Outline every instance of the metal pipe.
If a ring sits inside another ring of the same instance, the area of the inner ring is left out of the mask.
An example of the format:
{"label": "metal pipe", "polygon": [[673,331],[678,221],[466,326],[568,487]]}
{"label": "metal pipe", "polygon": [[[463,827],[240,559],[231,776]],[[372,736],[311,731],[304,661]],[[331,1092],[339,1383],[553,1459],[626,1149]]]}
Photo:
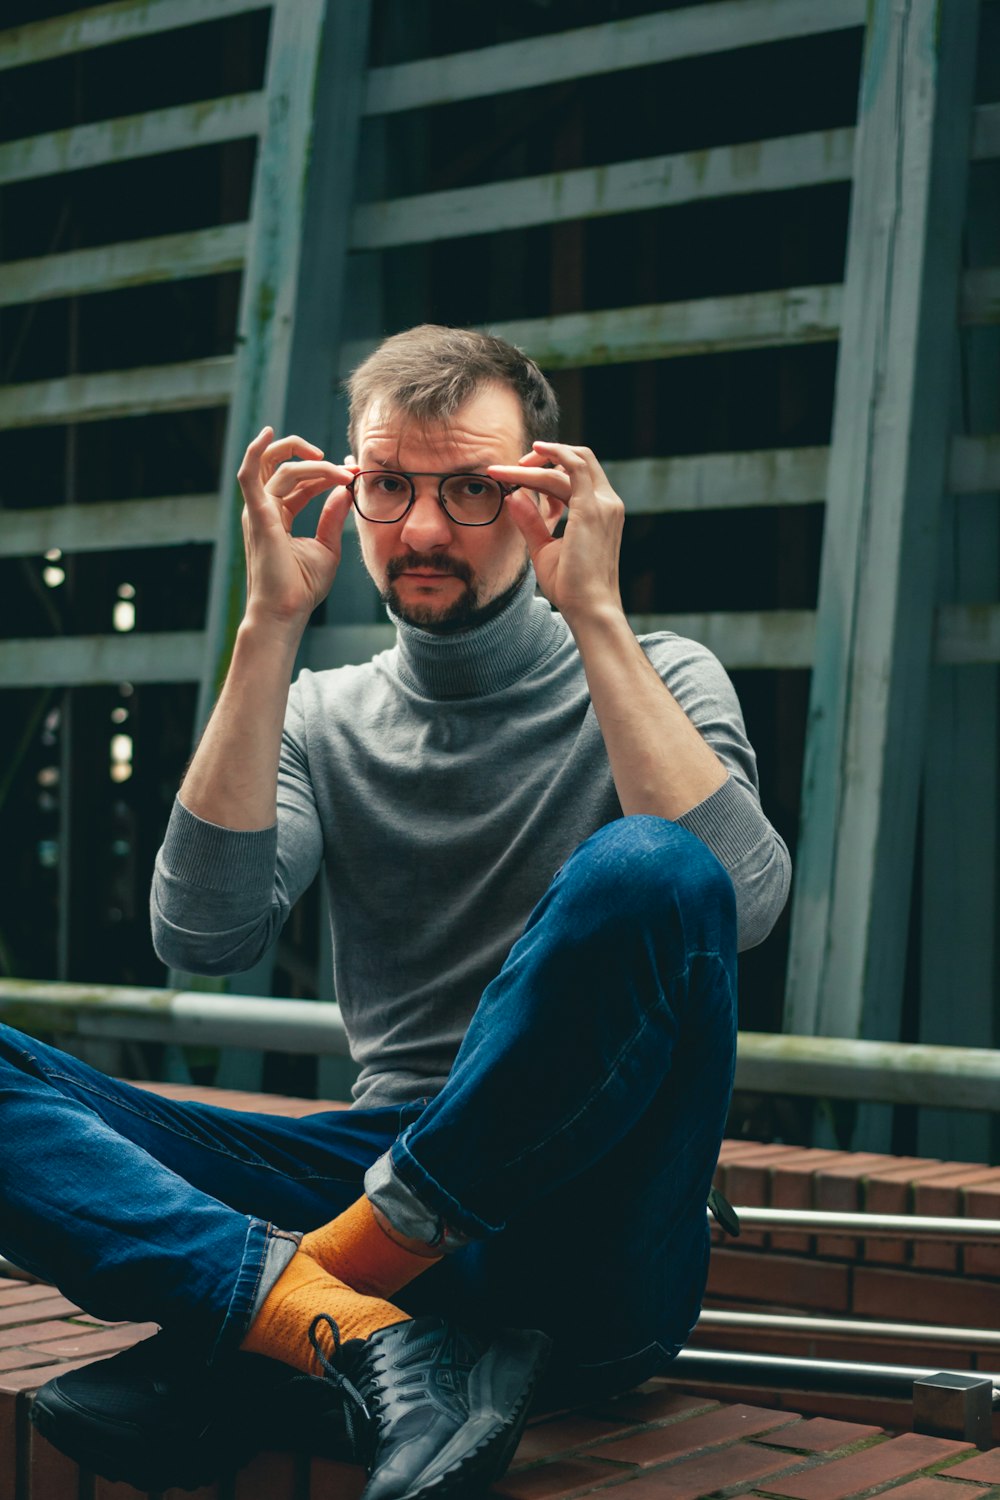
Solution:
{"label": "metal pipe", "polygon": [[8,980],[0,980],[0,1015],[6,1022],[27,1032],[52,1031],[84,1037],[229,1046],[294,1053],[349,1055],[347,1039],[339,1006],[333,1003],[285,999],[268,999],[239,995],[216,995],[165,989]]}
{"label": "metal pipe", "polygon": [[[885,1394],[911,1398],[914,1381],[942,1373],[937,1367],[919,1367],[822,1360],[718,1350],[684,1349],[673,1360],[670,1371],[694,1382],[716,1381],[730,1385],[778,1383],[796,1388],[835,1391],[844,1390],[854,1394]],[[1000,1405],[999,1374],[977,1370],[977,1375],[994,1383],[993,1405]]]}
{"label": "metal pipe", "polygon": [[[14,1026],[120,1039],[218,1044],[313,1054],[348,1055],[347,1043],[338,1007],[331,1002],[313,1002],[167,990],[0,979],[0,1014]],[[1000,1050],[861,1041],[847,1039],[743,1032],[739,1034],[736,1087],[757,1092],[914,1104],[955,1109],[995,1110],[1000,1096]]]}
{"label": "metal pipe", "polygon": [[698,1328],[723,1328],[781,1332],[809,1335],[833,1335],[848,1338],[863,1338],[877,1341],[883,1339],[904,1342],[940,1343],[984,1347],[1000,1347],[1000,1330],[883,1322],[767,1313],[749,1313],[712,1308],[702,1310]]}
{"label": "metal pipe", "polygon": [[901,1238],[913,1240],[949,1239],[965,1243],[990,1242],[1000,1238],[1000,1220],[836,1212],[806,1209],[783,1209],[752,1206],[734,1208],[742,1227],[758,1229],[799,1229],[829,1232],[839,1232],[873,1238]]}

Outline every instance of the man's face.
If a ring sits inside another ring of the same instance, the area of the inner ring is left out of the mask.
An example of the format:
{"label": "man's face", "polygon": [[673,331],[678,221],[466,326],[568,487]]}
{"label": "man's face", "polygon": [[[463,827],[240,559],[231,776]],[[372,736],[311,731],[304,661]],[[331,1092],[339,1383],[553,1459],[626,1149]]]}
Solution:
{"label": "man's face", "polygon": [[[521,533],[504,508],[493,525],[472,527],[456,524],[439,504],[437,478],[415,478],[416,501],[401,522],[375,525],[355,513],[364,562],[384,601],[402,618],[420,627],[454,629],[475,623],[483,611],[520,581],[527,567],[528,551]],[[516,464],[525,451],[521,405],[511,389],[492,385],[481,388],[451,419],[423,428],[375,401],[358,427],[358,453],[347,462],[364,470],[384,467],[407,473],[484,473],[490,463]]]}

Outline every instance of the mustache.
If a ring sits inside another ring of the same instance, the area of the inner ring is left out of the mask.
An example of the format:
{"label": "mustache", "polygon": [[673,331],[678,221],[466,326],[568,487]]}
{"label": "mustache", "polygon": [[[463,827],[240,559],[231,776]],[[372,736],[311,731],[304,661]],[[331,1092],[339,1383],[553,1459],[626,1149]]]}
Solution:
{"label": "mustache", "polygon": [[472,569],[465,560],[437,554],[425,554],[412,553],[391,558],[386,565],[387,582],[392,583],[404,573],[412,570],[441,572],[442,574],[454,576],[467,585],[472,584]]}

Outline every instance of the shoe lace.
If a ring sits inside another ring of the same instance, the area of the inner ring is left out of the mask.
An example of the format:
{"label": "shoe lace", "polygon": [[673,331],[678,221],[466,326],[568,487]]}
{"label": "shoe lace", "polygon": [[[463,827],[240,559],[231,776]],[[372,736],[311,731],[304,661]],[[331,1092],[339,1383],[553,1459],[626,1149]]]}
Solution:
{"label": "shoe lace", "polygon": [[[308,1333],[309,1340],[324,1375],[341,1393],[344,1399],[344,1413],[348,1440],[355,1457],[367,1461],[372,1442],[373,1418],[368,1406],[356,1386],[335,1364],[342,1346],[339,1327],[330,1314],[319,1314],[312,1321]],[[329,1358],[320,1341],[318,1328],[325,1324],[332,1338],[333,1360]]]}

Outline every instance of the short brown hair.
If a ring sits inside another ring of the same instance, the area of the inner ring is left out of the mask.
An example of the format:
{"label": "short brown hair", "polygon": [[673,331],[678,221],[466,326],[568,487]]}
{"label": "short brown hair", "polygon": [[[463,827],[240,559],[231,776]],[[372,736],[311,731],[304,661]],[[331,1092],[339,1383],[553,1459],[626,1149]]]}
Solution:
{"label": "short brown hair", "polygon": [[359,424],[376,399],[421,424],[450,418],[483,386],[497,384],[510,388],[518,398],[522,409],[526,446],[537,440],[555,440],[558,435],[558,402],[552,387],[536,363],[515,346],[498,337],[470,329],[424,323],[386,338],[352,373],[345,384],[349,399],[348,437],[352,450],[356,451]]}

